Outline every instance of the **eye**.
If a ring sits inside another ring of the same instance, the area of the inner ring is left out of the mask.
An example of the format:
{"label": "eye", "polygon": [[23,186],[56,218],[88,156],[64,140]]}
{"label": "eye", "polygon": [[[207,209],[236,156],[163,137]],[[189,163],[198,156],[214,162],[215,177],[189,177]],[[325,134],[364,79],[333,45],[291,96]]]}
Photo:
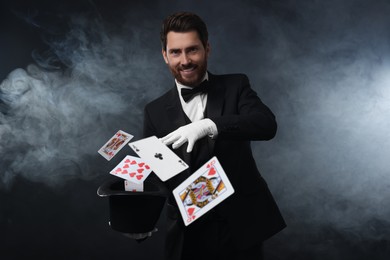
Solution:
{"label": "eye", "polygon": [[178,56],[180,54],[180,50],[173,49],[168,52],[173,56]]}
{"label": "eye", "polygon": [[199,50],[198,49],[197,47],[193,47],[189,49],[189,52],[191,53],[195,53]]}

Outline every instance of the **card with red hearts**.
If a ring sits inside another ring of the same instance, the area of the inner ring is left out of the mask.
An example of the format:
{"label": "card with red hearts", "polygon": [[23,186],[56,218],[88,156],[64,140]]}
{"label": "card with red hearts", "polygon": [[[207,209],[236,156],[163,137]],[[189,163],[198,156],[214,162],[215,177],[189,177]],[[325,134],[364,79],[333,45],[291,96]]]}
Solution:
{"label": "card with red hearts", "polygon": [[131,182],[132,181],[124,180],[124,183],[125,191],[138,192],[142,192],[144,190],[144,186],[143,183],[139,184]]}
{"label": "card with red hearts", "polygon": [[114,169],[110,171],[110,174],[130,181],[136,184],[140,184],[144,182],[144,181],[149,175],[152,171],[152,170],[149,165],[144,162],[141,158],[128,155],[114,168]]}
{"label": "card with red hearts", "polygon": [[187,226],[192,223],[234,193],[234,190],[220,163],[216,157],[214,156],[194,173],[176,188],[173,190],[173,194],[177,203],[185,225]]}
{"label": "card with red hearts", "polygon": [[104,157],[105,159],[109,161],[133,138],[133,135],[127,133],[121,130],[118,130],[116,134],[109,139],[98,151],[98,153]]}

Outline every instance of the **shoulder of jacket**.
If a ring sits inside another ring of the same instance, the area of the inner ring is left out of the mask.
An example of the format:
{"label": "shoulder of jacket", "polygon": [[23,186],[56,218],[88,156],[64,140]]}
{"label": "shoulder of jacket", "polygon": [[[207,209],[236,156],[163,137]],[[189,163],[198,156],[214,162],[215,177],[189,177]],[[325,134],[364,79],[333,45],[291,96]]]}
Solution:
{"label": "shoulder of jacket", "polygon": [[166,104],[167,100],[171,99],[170,98],[173,94],[172,92],[176,90],[173,88],[171,88],[171,89],[167,91],[159,97],[156,98],[145,105],[145,109],[147,109],[151,107],[160,106]]}
{"label": "shoulder of jacket", "polygon": [[248,76],[246,74],[242,73],[233,73],[229,74],[210,74],[217,79],[222,80],[243,80],[248,79]]}
{"label": "shoulder of jacket", "polygon": [[249,84],[249,80],[246,74],[240,73],[236,73],[234,74],[228,74],[214,75],[214,80],[215,82],[219,82],[219,84],[223,85],[228,88],[237,88],[237,87]]}

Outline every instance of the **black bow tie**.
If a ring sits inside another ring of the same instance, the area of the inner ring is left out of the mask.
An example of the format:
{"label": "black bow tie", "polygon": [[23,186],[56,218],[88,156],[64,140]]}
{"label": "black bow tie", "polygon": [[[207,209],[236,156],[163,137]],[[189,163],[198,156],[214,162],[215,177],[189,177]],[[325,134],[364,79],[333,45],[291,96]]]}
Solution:
{"label": "black bow tie", "polygon": [[202,93],[207,93],[208,89],[208,80],[204,80],[201,84],[197,86],[190,89],[184,88],[181,89],[181,94],[185,102],[187,102],[192,99],[195,95]]}

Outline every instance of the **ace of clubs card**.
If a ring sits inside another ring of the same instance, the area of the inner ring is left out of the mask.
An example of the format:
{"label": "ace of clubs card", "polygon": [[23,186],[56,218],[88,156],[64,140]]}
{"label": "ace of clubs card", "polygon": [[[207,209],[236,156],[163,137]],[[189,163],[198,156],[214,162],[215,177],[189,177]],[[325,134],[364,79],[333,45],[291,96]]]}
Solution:
{"label": "ace of clubs card", "polygon": [[178,187],[173,190],[173,194],[177,203],[185,225],[187,226],[192,223],[235,192],[234,190],[217,158],[213,157],[182,183]]}
{"label": "ace of clubs card", "polygon": [[128,144],[152,169],[155,174],[163,181],[167,180],[178,174],[188,168],[188,165],[179,157],[164,144],[155,136],[151,136]]}

